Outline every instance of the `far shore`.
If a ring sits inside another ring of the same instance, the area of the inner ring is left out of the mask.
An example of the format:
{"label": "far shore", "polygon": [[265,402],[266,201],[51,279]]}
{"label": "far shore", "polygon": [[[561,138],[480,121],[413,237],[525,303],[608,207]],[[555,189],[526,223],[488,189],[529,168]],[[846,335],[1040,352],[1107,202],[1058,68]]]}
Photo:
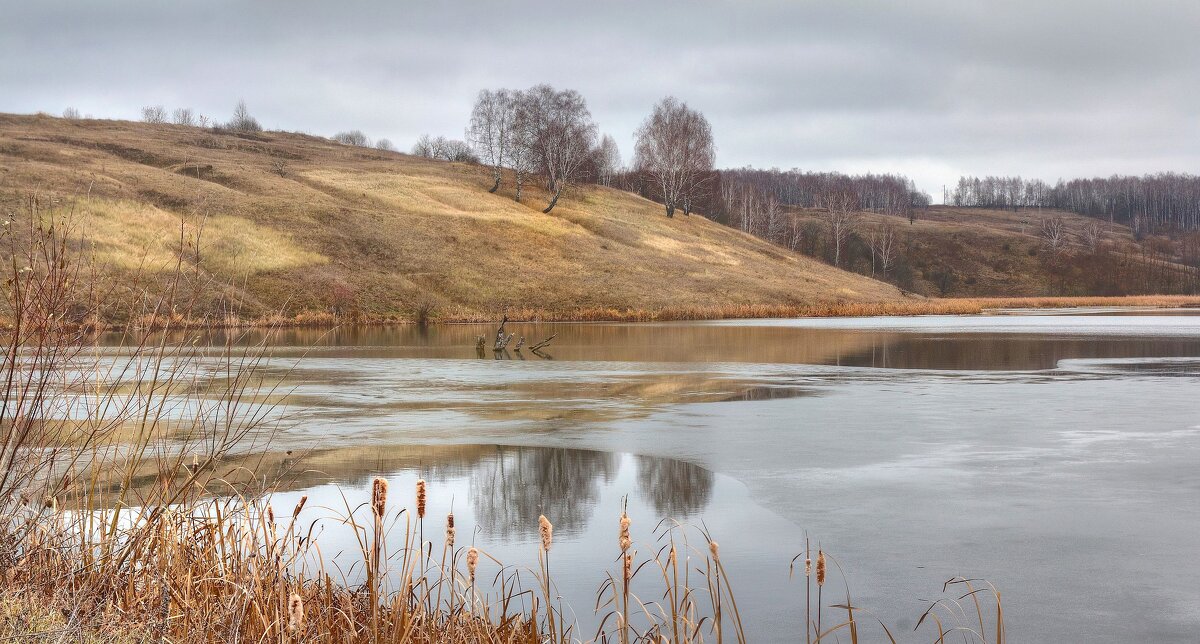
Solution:
{"label": "far shore", "polygon": [[[570,323],[699,321],[712,320],[852,317],[896,317],[930,315],[976,315],[1012,310],[1063,309],[1164,310],[1200,307],[1200,295],[1139,295],[1135,296],[1078,296],[947,298],[912,298],[877,302],[835,302],[804,305],[778,304],[748,304],[705,307],[686,307],[655,309],[586,308],[561,311],[539,309],[511,308],[491,314],[473,311],[434,311],[422,318],[402,315],[342,314],[306,311],[291,316],[280,314],[255,319],[229,318],[216,319],[210,318],[188,319],[177,316],[167,319],[148,316],[134,322],[133,328],[141,330],[308,328],[363,327],[421,324],[497,324],[506,316],[511,323]],[[98,332],[112,330],[120,324],[92,320],[80,325],[88,330]]]}

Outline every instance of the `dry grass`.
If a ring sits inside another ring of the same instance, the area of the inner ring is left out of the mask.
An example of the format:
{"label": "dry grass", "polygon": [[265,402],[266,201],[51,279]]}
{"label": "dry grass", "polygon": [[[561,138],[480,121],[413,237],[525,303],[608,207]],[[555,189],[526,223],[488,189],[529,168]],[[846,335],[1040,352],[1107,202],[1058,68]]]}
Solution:
{"label": "dry grass", "polygon": [[[541,319],[642,319],[668,311],[700,311],[721,303],[736,307],[801,307],[827,302],[876,302],[900,298],[894,287],[811,260],[697,216],[667,219],[656,204],[618,190],[589,186],[574,191],[549,215],[540,214],[546,194],[531,186],[525,203],[514,203],[509,192],[487,193],[488,179],[484,169],[341,145],[313,137],[281,133],[242,136],[168,125],[0,115],[0,209],[34,191],[71,201],[98,215],[80,231],[95,241],[107,266],[100,276],[122,281],[149,254],[155,267],[179,258],[201,278],[221,282],[222,298],[211,297],[195,312],[210,323],[227,317],[217,302],[237,302],[239,320],[255,322],[283,311],[285,318],[331,316],[358,321],[412,320],[423,309],[435,320],[498,319],[505,309],[535,313]],[[272,170],[272,161],[286,158],[291,171],[284,178]],[[187,247],[203,225],[197,248]],[[178,233],[182,224],[186,235],[181,252]]]}
{"label": "dry grass", "polygon": [[[1195,293],[1196,269],[1182,265],[1179,245],[1163,234],[1138,241],[1127,226],[1064,211],[1031,209],[1014,211],[936,206],[919,212],[915,223],[892,215],[864,212],[856,213],[848,269],[865,274],[873,272],[866,240],[880,226],[889,225],[895,230],[898,256],[887,279],[921,295],[949,297],[1034,297],[1060,295],[1106,295],[1152,293]],[[813,209],[791,209],[809,228],[800,248],[818,255],[829,254],[826,214]],[[1048,249],[1039,235],[1042,218],[1061,218],[1067,236],[1060,253]],[[1098,225],[1098,246],[1094,249],[1085,246],[1083,232]]]}
{"label": "dry grass", "polygon": [[[193,498],[167,506],[156,504],[125,510],[116,529],[108,529],[110,512],[97,512],[80,496],[75,506],[9,505],[3,521],[6,539],[0,547],[0,634],[15,637],[69,637],[72,641],[275,642],[669,642],[673,644],[747,641],[735,589],[712,533],[668,521],[658,524],[646,555],[628,535],[629,516],[620,516],[621,538],[613,543],[617,571],[601,576],[595,610],[601,622],[595,633],[582,632],[556,591],[553,565],[553,528],[545,516],[539,517],[540,540],[531,546],[540,565],[534,570],[504,564],[476,547],[456,543],[449,516],[445,536],[424,541],[409,511],[390,499],[386,480],[376,479],[370,501],[345,498],[342,511],[308,507],[304,498],[294,507],[274,509],[268,497]],[[833,599],[822,599],[830,582],[823,550],[815,567],[805,567],[805,614],[779,628],[805,634],[805,642],[859,641],[863,631],[877,632],[881,641],[895,641],[889,629],[851,601],[848,589],[833,591]],[[948,591],[919,618],[939,639],[970,635],[971,641],[1003,643],[1004,618],[998,591],[984,582],[955,578],[946,583]],[[322,553],[318,524],[325,519],[352,527],[359,548],[335,564]],[[160,489],[170,496],[177,481],[163,478]]]}

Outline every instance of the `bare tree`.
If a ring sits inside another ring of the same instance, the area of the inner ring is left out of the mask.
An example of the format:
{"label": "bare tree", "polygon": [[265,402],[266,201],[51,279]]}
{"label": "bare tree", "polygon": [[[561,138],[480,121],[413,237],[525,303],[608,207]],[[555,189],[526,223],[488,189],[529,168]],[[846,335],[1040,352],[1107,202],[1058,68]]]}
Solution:
{"label": "bare tree", "polygon": [[477,160],[470,147],[464,141],[448,139],[442,136],[433,137],[427,134],[421,136],[413,146],[410,154],[427,158],[447,161],[470,162],[476,162]]}
{"label": "bare tree", "polygon": [[62,116],[64,119],[77,120],[81,118],[80,113],[76,108],[72,107],[68,107],[63,110]]}
{"label": "bare tree", "polygon": [[595,145],[596,129],[583,97],[575,90],[557,90],[545,84],[534,87],[524,93],[518,109],[518,122],[523,130],[520,141],[528,150],[547,183],[547,188],[552,196],[543,213],[549,213],[555,206],[565,190],[578,181]]}
{"label": "bare tree", "polygon": [[1047,217],[1041,219],[1040,225],[1039,236],[1044,244],[1053,252],[1056,254],[1060,253],[1065,247],[1067,240],[1067,233],[1065,221],[1062,217]]}
{"label": "bare tree", "polygon": [[397,150],[394,145],[388,138],[382,138],[377,140],[374,146],[377,150],[393,152]]}
{"label": "bare tree", "polygon": [[334,135],[333,140],[344,145],[348,145],[360,147],[370,147],[370,140],[361,130],[350,130],[352,131],[340,132]]}
{"label": "bare tree", "polygon": [[144,106],[142,109],[142,120],[147,123],[159,124],[167,122],[166,108],[160,105],[154,106]]}
{"label": "bare tree", "polygon": [[853,227],[855,214],[858,207],[857,197],[853,191],[844,187],[829,190],[823,197],[827,219],[834,248],[834,265],[839,267],[843,249]]}
{"label": "bare tree", "polygon": [[411,154],[415,156],[430,158],[439,158],[440,152],[438,140],[427,134],[423,134],[417,140],[411,149]]}
{"label": "bare tree", "polygon": [[1092,221],[1085,225],[1079,235],[1081,244],[1088,249],[1089,253],[1094,254],[1098,252],[1103,236],[1103,229],[1101,225],[1098,221]]}
{"label": "bare tree", "polygon": [[173,113],[173,122],[178,125],[187,126],[193,126],[196,124],[196,120],[192,110],[189,108],[176,108]]}
{"label": "bare tree", "polygon": [[494,91],[485,89],[480,92],[473,109],[470,124],[467,131],[467,139],[482,162],[491,168],[493,176],[493,184],[489,191],[493,193],[500,187],[503,169],[512,163],[513,148],[516,143],[517,106],[520,93],[504,89]]}
{"label": "bare tree", "polygon": [[606,186],[611,186],[613,178],[620,171],[621,161],[618,145],[612,136],[605,134],[602,138],[599,146],[596,151],[596,165],[598,174],[597,179],[600,184]]}
{"label": "bare tree", "polygon": [[229,129],[242,132],[259,132],[263,129],[261,125],[249,112],[247,106],[244,100],[240,100],[235,109],[233,117],[228,124]]}
{"label": "bare tree", "polygon": [[868,240],[872,255],[872,275],[875,274],[876,265],[878,265],[880,272],[886,275],[890,270],[895,260],[897,251],[895,226],[889,223],[878,225],[869,235]]}
{"label": "bare tree", "polygon": [[698,193],[710,175],[715,159],[715,149],[710,125],[704,116],[673,97],[666,97],[658,103],[636,133],[635,167],[648,174],[659,193],[668,217],[672,217],[677,207],[682,207],[688,215]]}

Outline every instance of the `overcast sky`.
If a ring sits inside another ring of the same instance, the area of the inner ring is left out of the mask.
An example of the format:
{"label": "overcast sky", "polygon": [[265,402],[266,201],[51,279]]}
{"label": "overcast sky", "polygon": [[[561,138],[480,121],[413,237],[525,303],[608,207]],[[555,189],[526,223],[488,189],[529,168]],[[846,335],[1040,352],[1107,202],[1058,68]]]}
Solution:
{"label": "overcast sky", "polygon": [[181,2],[73,2],[0,0],[0,112],[60,112],[69,105],[96,117],[137,118],[141,105],[183,106],[225,120],[240,97],[266,127],[328,135],[353,127],[406,148],[423,132],[461,138],[475,94],[482,87],[521,88],[544,82],[581,91],[602,131],[615,135],[626,160],[633,149],[633,131],[659,98],[673,94],[708,115],[716,137],[719,165],[905,173],[940,202],[942,186],[963,174],[1013,174],[1045,178],[1164,171],[1200,172],[1200,1],[954,0],[779,2],[446,2]]}

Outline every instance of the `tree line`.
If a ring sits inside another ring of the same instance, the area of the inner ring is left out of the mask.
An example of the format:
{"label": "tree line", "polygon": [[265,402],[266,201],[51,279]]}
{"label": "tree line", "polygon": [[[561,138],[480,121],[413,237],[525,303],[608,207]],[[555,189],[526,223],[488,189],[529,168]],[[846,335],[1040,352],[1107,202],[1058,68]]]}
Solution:
{"label": "tree line", "polygon": [[1129,225],[1135,235],[1141,236],[1157,230],[1187,230],[1200,228],[1200,176],[1175,173],[1161,173],[1139,176],[1114,175],[1107,178],[1060,180],[1053,186],[1041,180],[1024,180],[1020,177],[961,177],[947,200],[955,206],[1008,209],[1033,208],[1059,209]]}

